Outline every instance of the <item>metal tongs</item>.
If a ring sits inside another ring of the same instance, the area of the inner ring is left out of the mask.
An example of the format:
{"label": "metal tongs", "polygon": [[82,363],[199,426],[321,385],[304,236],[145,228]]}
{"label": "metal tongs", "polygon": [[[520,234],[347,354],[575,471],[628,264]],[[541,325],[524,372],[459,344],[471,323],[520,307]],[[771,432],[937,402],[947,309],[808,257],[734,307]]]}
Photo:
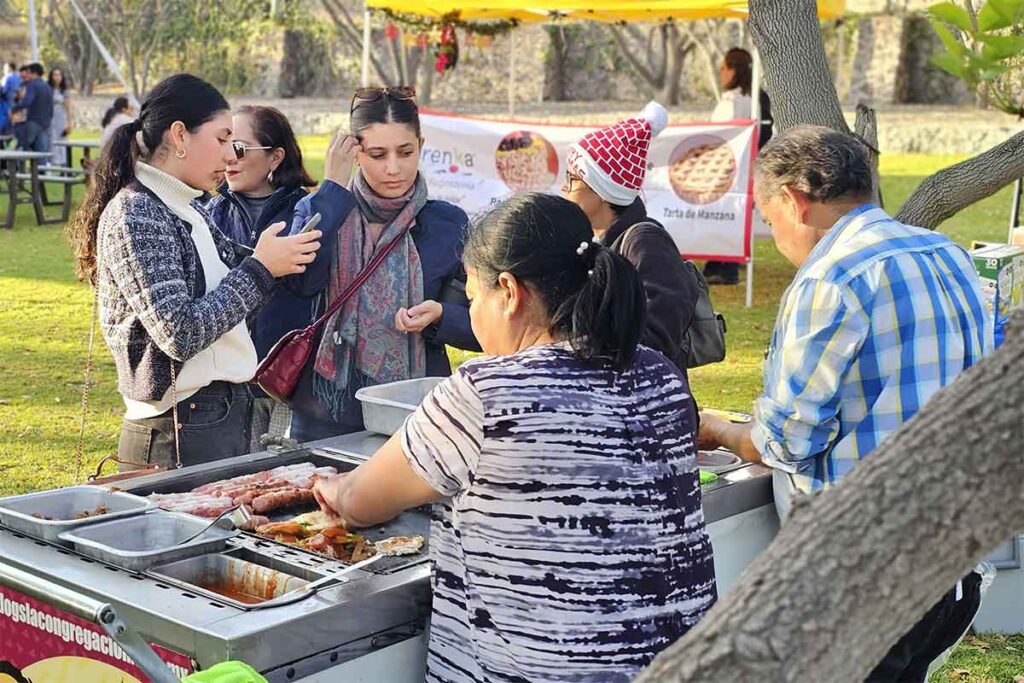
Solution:
{"label": "metal tongs", "polygon": [[236,529],[244,526],[252,520],[252,516],[247,507],[243,505],[238,505],[224,511],[219,515],[208,525],[196,533],[175,545],[184,545],[192,541],[206,533],[225,518],[229,518],[232,527]]}
{"label": "metal tongs", "polygon": [[289,592],[265,602],[246,606],[247,611],[257,610],[278,607],[291,604],[310,597],[322,589],[336,583],[345,582],[344,576],[376,562],[386,555],[377,554],[353,564],[337,572],[330,574]]}

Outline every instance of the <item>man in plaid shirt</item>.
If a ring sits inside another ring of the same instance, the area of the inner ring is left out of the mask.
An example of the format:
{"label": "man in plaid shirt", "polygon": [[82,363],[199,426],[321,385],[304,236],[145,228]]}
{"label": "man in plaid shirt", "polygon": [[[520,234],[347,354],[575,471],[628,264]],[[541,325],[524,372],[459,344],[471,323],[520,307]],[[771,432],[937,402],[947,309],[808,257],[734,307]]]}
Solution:
{"label": "man in plaid shirt", "polygon": [[[899,223],[871,203],[872,172],[865,147],[850,137],[822,127],[800,126],[778,135],[760,152],[755,171],[755,198],[781,252],[799,269],[782,302],[764,364],[764,393],[756,403],[753,423],[733,426],[707,414],[701,417],[701,448],[724,445],[748,460],[761,462],[775,469],[776,505],[784,518],[794,489],[809,493],[831,487],[912,416],[938,391],[993,348],[992,332],[973,265],[965,251],[941,234]],[[893,648],[868,679],[874,681],[925,681],[928,665],[965,631],[977,609],[980,578],[973,572],[942,600]]]}

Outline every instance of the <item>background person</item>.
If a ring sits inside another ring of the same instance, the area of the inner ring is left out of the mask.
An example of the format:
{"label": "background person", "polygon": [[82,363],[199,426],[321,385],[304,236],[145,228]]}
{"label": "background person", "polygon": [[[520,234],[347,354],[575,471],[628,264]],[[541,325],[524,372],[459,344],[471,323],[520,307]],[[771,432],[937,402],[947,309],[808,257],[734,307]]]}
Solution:
{"label": "background person", "polygon": [[231,115],[224,97],[213,87],[195,76],[180,74],[158,83],[144,102],[137,121],[117,128],[99,164],[91,190],[69,227],[81,277],[98,286],[100,326],[118,371],[118,387],[127,406],[117,453],[127,468],[154,464],[172,468],[179,461],[186,466],[248,453],[249,447],[250,382],[257,366],[256,354],[244,318],[269,298],[276,277],[301,272],[313,258],[319,233],[279,238],[283,223],[265,231],[253,251],[224,238],[197,200],[205,189],[212,189],[234,154],[231,144]]}
{"label": "background person", "polygon": [[435,501],[429,548],[435,571],[426,681],[630,681],[656,654],[688,631],[712,605],[716,596],[712,549],[704,526],[694,444],[695,418],[685,377],[660,354],[638,345],[643,332],[644,292],[635,270],[625,259],[592,240],[591,226],[580,208],[562,197],[525,193],[503,203],[471,228],[465,252],[473,329],[488,356],[467,362],[432,393],[380,451],[349,475],[318,482],[314,490],[322,506],[356,527],[384,522],[405,509]]}
{"label": "background person", "polygon": [[53,102],[53,113],[51,121],[49,137],[51,157],[49,163],[59,166],[68,166],[70,157],[69,150],[66,146],[55,144],[60,141],[66,141],[73,127],[73,121],[71,97],[68,91],[69,85],[61,69],[55,68],[50,71],[47,82],[50,88]]}
{"label": "background person", "polygon": [[[302,276],[290,280],[299,296],[320,296],[320,312],[342,292],[379,250],[409,229],[401,241],[359,291],[325,326],[324,333],[292,399],[292,437],[302,442],[362,430],[362,409],[354,394],[361,387],[426,376],[447,376],[452,372],[445,344],[468,350],[480,350],[470,327],[466,297],[445,294],[464,286],[465,278],[461,262],[462,240],[468,218],[460,208],[443,201],[428,200],[426,181],[418,170],[422,138],[413,88],[359,88],[351,101],[350,135],[336,135],[328,152],[324,183],[316,193],[298,203],[292,231],[297,230],[316,212],[322,214],[323,250]],[[353,163],[359,167],[353,178]]]}
{"label": "background person", "polygon": [[[727,52],[719,68],[719,78],[722,94],[711,116],[712,122],[725,122],[752,118],[753,57],[748,51],[741,48],[733,48]],[[709,284],[727,285],[738,284],[740,265],[735,262],[708,261],[705,266],[704,274]],[[772,121],[770,99],[762,87],[759,98],[760,109],[759,148],[763,148],[772,137]]]}
{"label": "background person", "polygon": [[[235,156],[227,162],[225,181],[207,207],[214,222],[227,237],[240,244],[254,248],[264,231],[271,225],[281,222],[292,225],[297,203],[308,194],[306,188],[317,184],[304,167],[302,153],[288,120],[278,109],[262,106],[246,106],[234,113],[232,127],[232,146]],[[247,321],[258,358],[262,360],[270,350],[287,332],[307,326],[312,320],[313,297],[302,298],[278,284],[267,303]],[[265,433],[275,438],[284,435],[290,425],[291,413],[288,405],[274,400],[254,383],[251,388],[254,396],[251,416],[252,452],[262,450],[260,439]]]}
{"label": "background person", "polygon": [[14,129],[19,149],[37,152],[50,152],[49,140],[50,130],[53,117],[53,96],[51,88],[42,79],[44,72],[42,65],[33,63],[21,68],[22,85],[20,89],[22,94],[13,108],[15,123]]}
{"label": "background person", "polygon": [[0,81],[0,132],[9,135],[12,131],[11,113],[21,84],[21,79],[15,63],[7,61],[4,65],[3,77]]}
{"label": "background person", "polygon": [[101,150],[106,147],[114,133],[120,126],[132,123],[135,119],[129,99],[124,96],[119,96],[114,101],[112,105],[105,113],[101,121],[101,131],[99,139]]}

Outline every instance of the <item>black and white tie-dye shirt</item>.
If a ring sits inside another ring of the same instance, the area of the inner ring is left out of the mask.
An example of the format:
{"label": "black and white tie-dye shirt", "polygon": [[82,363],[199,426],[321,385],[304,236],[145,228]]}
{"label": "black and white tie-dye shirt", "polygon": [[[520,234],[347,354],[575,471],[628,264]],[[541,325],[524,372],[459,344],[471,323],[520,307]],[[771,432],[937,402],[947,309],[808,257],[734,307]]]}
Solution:
{"label": "black and white tie-dye shirt", "polygon": [[687,387],[679,372],[659,354],[643,347],[628,371],[581,362],[563,345],[535,347],[512,356],[483,358],[467,363],[435,390],[403,426],[403,448],[413,469],[446,499],[436,504],[430,542],[435,571],[427,680],[432,682],[551,681],[629,681],[659,652],[693,626],[716,600],[712,550],[704,525],[694,443],[695,418]]}

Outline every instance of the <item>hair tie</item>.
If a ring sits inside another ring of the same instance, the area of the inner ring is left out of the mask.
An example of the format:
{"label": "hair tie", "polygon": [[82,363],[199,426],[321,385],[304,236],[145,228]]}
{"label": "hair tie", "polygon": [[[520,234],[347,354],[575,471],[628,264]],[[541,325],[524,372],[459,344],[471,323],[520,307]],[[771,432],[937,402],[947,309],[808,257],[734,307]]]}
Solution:
{"label": "hair tie", "polygon": [[142,123],[141,118],[137,118],[127,124],[132,132],[141,132],[143,124]]}

